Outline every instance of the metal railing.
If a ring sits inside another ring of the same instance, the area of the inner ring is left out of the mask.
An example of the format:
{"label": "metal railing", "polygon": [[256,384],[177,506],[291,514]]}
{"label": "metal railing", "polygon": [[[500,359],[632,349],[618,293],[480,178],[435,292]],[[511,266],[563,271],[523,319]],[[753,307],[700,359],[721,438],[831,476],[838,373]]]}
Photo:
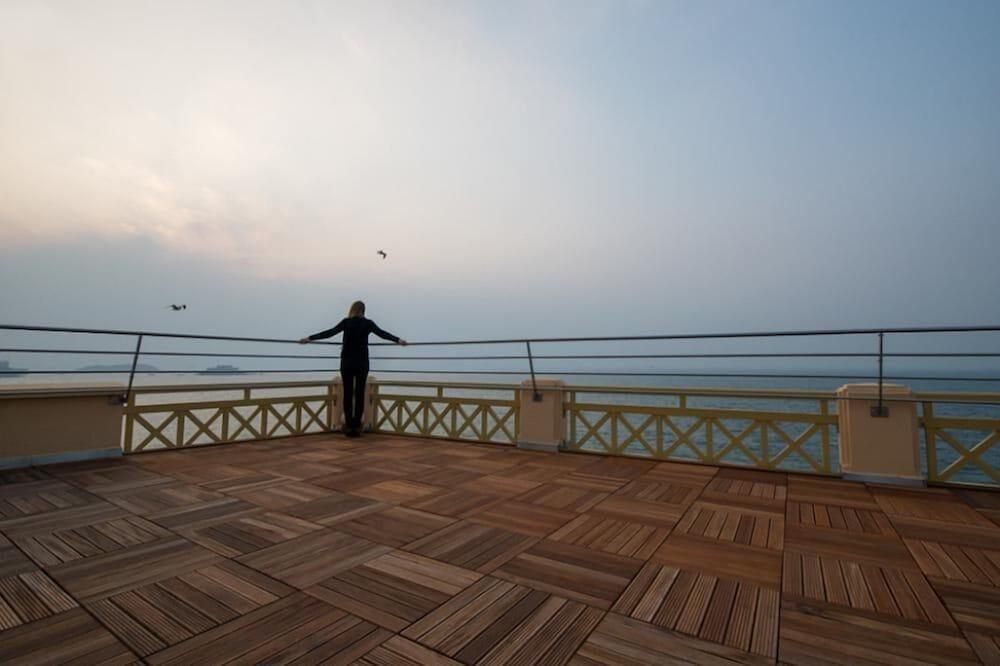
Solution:
{"label": "metal railing", "polygon": [[[405,352],[384,353],[385,343],[374,342],[373,367],[378,375],[434,375],[434,381],[381,381],[372,390],[376,429],[383,431],[483,442],[510,443],[516,440],[521,415],[515,385],[484,382],[445,382],[441,377],[530,377],[534,399],[554,388],[536,383],[536,376],[611,378],[649,383],[667,378],[719,382],[873,381],[879,386],[872,416],[886,416],[896,402],[918,403],[929,480],[939,483],[999,483],[1000,393],[978,391],[920,392],[913,398],[888,397],[882,389],[890,381],[990,387],[1000,387],[1000,371],[971,373],[889,372],[885,363],[907,360],[990,363],[1000,352],[955,345],[945,350],[907,349],[898,340],[1000,332],[1000,326],[956,326],[948,327],[898,327],[688,334],[414,341]],[[139,360],[227,358],[260,360],[259,368],[226,370],[228,376],[336,373],[336,362],[317,367],[315,361],[338,359],[338,342],[316,342],[324,352],[281,353],[235,350],[233,344],[293,345],[297,340],[152,331],[19,325],[0,325],[0,332],[31,334],[31,344],[0,346],[0,353],[66,358],[73,355],[117,356],[127,360],[128,369],[0,368],[0,376],[115,375],[128,379],[121,394],[127,416],[125,451],[147,450],[156,446],[185,446],[307,433],[335,424],[336,401],[329,381],[226,385],[136,386],[136,378],[155,372],[144,370]],[[687,459],[713,464],[738,464],[828,474],[836,472],[836,413],[841,397],[829,391],[727,387],[718,389],[639,386],[570,386],[566,397],[567,447],[577,450],[668,459]],[[576,353],[553,353],[546,347],[646,343],[762,341],[771,340],[861,340],[867,349],[677,351],[657,349],[616,353],[586,349]],[[778,363],[779,360],[837,362],[834,370],[806,372],[795,369],[739,372],[713,366],[721,361]],[[135,342],[127,347],[105,348],[38,345],[35,340],[43,334],[66,334],[78,339],[106,336]],[[421,354],[413,348],[437,346],[484,346],[515,347],[491,354]],[[219,343],[215,350],[150,348],[153,340],[187,344]],[[312,387],[314,394],[294,397],[264,395],[265,388]],[[580,368],[580,363],[601,364],[610,361],[646,365],[624,369]],[[155,404],[142,402],[162,393],[187,393],[189,399]],[[664,360],[703,364],[695,370],[649,367]],[[199,368],[156,370],[157,375],[206,374]],[[468,367],[468,362],[514,362],[514,367]],[[309,367],[265,367],[280,360],[311,363]],[[246,392],[223,398],[216,388]],[[872,363],[869,371],[845,363]],[[568,369],[559,366],[567,361],[578,365]]]}

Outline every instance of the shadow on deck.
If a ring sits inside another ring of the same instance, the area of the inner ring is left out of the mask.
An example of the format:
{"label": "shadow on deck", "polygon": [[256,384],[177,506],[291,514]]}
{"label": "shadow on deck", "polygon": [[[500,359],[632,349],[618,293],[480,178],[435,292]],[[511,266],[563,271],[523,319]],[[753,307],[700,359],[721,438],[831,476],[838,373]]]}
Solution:
{"label": "shadow on deck", "polygon": [[790,663],[920,661],[930,663],[1000,663],[1000,493],[887,488],[805,476],[574,454],[529,453],[506,447],[384,436],[350,440],[332,434],[129,456],[123,459],[0,472],[0,662],[180,663],[357,661],[366,664],[537,663],[622,664],[680,662]]}

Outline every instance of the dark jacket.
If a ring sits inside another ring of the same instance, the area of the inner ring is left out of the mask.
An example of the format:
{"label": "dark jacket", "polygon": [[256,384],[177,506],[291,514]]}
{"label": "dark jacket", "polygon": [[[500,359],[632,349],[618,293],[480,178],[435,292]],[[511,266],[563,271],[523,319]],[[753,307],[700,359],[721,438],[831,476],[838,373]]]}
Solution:
{"label": "dark jacket", "polygon": [[308,340],[318,340],[328,338],[343,332],[343,340],[341,352],[341,368],[347,368],[355,370],[368,369],[369,365],[368,344],[368,337],[372,332],[381,338],[394,342],[399,342],[399,338],[381,329],[371,320],[364,317],[350,317],[342,320],[334,327],[324,331],[309,336]]}

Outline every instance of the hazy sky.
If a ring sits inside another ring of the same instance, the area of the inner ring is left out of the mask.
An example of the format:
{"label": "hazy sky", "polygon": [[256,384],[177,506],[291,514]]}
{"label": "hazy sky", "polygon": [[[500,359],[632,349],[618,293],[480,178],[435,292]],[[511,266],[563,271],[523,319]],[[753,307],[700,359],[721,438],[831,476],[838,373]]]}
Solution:
{"label": "hazy sky", "polygon": [[[297,337],[337,320],[356,297],[383,326],[414,339],[917,324],[997,323],[1000,306],[1000,3],[963,1],[535,2],[255,2],[3,1],[0,7],[0,319],[6,322],[129,327]],[[183,314],[162,309],[170,301],[190,305]]]}

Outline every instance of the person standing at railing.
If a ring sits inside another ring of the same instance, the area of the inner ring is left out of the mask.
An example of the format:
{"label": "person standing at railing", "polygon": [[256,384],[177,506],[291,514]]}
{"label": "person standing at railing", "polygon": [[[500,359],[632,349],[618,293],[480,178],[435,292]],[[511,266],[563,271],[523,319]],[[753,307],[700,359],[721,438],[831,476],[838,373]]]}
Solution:
{"label": "person standing at railing", "polygon": [[344,392],[344,414],[345,431],[348,437],[357,437],[361,435],[364,404],[365,387],[370,367],[368,347],[368,336],[373,333],[381,338],[406,346],[406,341],[381,329],[371,320],[365,317],[365,304],[360,300],[352,303],[347,316],[334,327],[298,340],[302,345],[313,341],[328,338],[343,332],[340,369]]}

